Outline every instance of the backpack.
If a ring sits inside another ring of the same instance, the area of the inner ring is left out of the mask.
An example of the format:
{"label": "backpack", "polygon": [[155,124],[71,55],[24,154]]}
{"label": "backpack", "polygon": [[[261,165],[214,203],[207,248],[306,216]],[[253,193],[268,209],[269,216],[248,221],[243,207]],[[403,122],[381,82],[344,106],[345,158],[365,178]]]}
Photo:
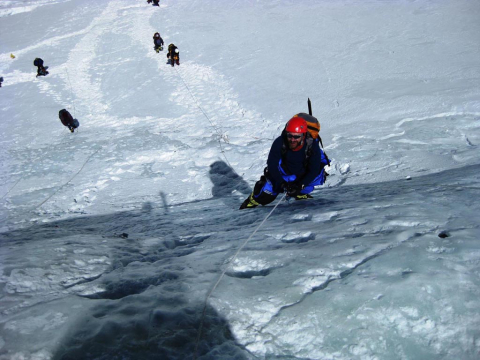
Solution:
{"label": "backpack", "polygon": [[44,63],[42,59],[40,58],[35,58],[34,63],[33,61],[34,66],[41,67],[39,66],[43,66],[43,62]]}
{"label": "backpack", "polygon": [[64,126],[66,126],[73,125],[74,121],[73,117],[72,116],[66,109],[63,109],[59,111],[59,118]]}
{"label": "backpack", "polygon": [[311,115],[304,113],[299,113],[294,116],[302,118],[307,122],[307,129],[313,139],[318,139],[321,143],[321,139],[319,135],[320,128],[320,124],[317,118],[316,118]]}

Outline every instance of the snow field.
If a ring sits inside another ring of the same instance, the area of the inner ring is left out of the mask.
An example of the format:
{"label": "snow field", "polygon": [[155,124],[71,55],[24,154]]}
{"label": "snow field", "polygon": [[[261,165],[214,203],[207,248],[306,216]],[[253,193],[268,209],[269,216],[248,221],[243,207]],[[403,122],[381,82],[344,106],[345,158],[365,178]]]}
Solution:
{"label": "snow field", "polygon": [[[201,359],[298,359],[479,358],[479,321],[478,176],[479,108],[478,66],[478,5],[468,1],[443,2],[271,1],[262,2],[164,1],[159,9],[131,0],[93,1],[86,3],[71,1],[3,2],[0,6],[0,32],[9,34],[0,45],[0,70],[5,80],[1,88],[0,157],[1,231],[0,236],[0,359],[109,358],[192,359],[196,345]],[[294,112],[306,111],[306,98],[311,97],[326,149],[333,161],[327,186],[314,191],[315,201],[281,203],[232,264],[232,256],[274,206],[243,212],[236,210],[262,173],[271,143]],[[166,55],[153,52],[152,35],[159,30],[165,42],[179,45],[181,66],[166,66]],[[81,122],[80,130],[73,135],[60,125],[57,113],[67,107]],[[51,75],[36,79],[32,62],[37,56],[44,58]],[[201,318],[206,296],[224,269],[227,273],[207,303],[205,319]],[[203,319],[203,331],[197,345],[198,328]]]}

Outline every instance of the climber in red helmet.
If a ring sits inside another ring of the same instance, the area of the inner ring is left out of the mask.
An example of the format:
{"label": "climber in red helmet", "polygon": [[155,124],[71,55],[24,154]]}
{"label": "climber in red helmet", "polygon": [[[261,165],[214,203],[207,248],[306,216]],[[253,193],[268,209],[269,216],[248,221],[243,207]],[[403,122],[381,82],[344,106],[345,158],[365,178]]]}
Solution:
{"label": "climber in red helmet", "polygon": [[264,174],[256,184],[252,193],[242,204],[240,209],[253,208],[259,205],[265,205],[273,202],[280,192],[287,192],[287,196],[300,200],[311,198],[309,193],[313,191],[314,186],[323,184],[326,177],[325,167],[330,162],[318,144],[318,140],[313,138],[307,128],[307,121],[311,115],[299,113],[288,121],[281,135],[273,143],[268,158]]}

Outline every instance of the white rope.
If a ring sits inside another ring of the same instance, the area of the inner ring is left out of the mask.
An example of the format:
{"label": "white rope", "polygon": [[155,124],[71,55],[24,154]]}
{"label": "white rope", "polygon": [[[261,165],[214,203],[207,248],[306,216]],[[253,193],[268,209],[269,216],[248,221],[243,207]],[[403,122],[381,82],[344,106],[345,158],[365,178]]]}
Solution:
{"label": "white rope", "polygon": [[74,99],[73,88],[72,88],[68,72],[66,67],[65,66],[65,71],[67,75],[67,80],[69,85],[72,98],[72,102],[74,115],[74,118],[76,118],[76,111]]}
{"label": "white rope", "polygon": [[1,199],[3,200],[15,187],[20,181],[23,178],[19,178],[15,183],[10,189],[11,190],[8,190],[6,194],[3,195]]}
{"label": "white rope", "polygon": [[176,71],[183,83],[193,99],[195,104],[200,110],[210,123],[213,128],[217,134],[218,136],[218,141],[220,146],[221,152],[223,155],[225,159],[227,164],[232,168],[232,167],[227,158],[221,142],[221,138],[225,140],[222,133],[205,112],[201,106],[200,106],[198,101],[190,89],[178,70],[175,68]]}
{"label": "white rope", "polygon": [[195,346],[194,360],[197,359],[197,355],[198,345],[200,340],[203,327],[204,318],[206,313],[207,305],[209,299],[216,288],[217,287],[232,263],[235,261],[238,255],[248,242],[256,233],[259,229],[266,221],[278,206],[282,202],[286,195],[285,192],[282,197],[275,206],[258,226],[248,239],[244,241],[244,242],[236,252],[233,257],[228,263],[224,270],[215,284],[206,297],[201,319],[196,341]]}
{"label": "white rope", "polygon": [[85,166],[93,156],[99,152],[102,148],[100,148],[97,150],[88,157],[82,166],[77,172],[77,173],[70,178],[67,182],[60,187],[51,195],[45,200],[34,208],[34,209],[38,209],[39,208],[49,200],[57,193],[66,186],[82,171]]}

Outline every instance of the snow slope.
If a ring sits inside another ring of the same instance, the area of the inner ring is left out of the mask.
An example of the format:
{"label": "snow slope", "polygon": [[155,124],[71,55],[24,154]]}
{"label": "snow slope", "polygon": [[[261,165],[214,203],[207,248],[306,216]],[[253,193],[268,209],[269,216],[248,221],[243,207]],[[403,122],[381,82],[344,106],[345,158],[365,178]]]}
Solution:
{"label": "snow slope", "polygon": [[[478,217],[480,117],[479,3],[470,1],[287,1],[164,0],[159,8],[132,0],[52,1],[2,1],[0,15],[0,57],[1,95],[0,205],[0,359],[418,359],[479,358],[480,256]],[[327,185],[314,192],[315,201],[274,204],[251,211],[237,210],[262,173],[271,143],[291,116],[306,109],[306,99],[310,96],[328,155],[333,161]],[[154,53],[152,37],[155,31],[180,48],[181,66],[167,67],[165,53]],[[58,111],[66,107],[82,124],[73,135],[58,121]],[[42,57],[51,72],[47,77],[35,78],[34,57]]]}

